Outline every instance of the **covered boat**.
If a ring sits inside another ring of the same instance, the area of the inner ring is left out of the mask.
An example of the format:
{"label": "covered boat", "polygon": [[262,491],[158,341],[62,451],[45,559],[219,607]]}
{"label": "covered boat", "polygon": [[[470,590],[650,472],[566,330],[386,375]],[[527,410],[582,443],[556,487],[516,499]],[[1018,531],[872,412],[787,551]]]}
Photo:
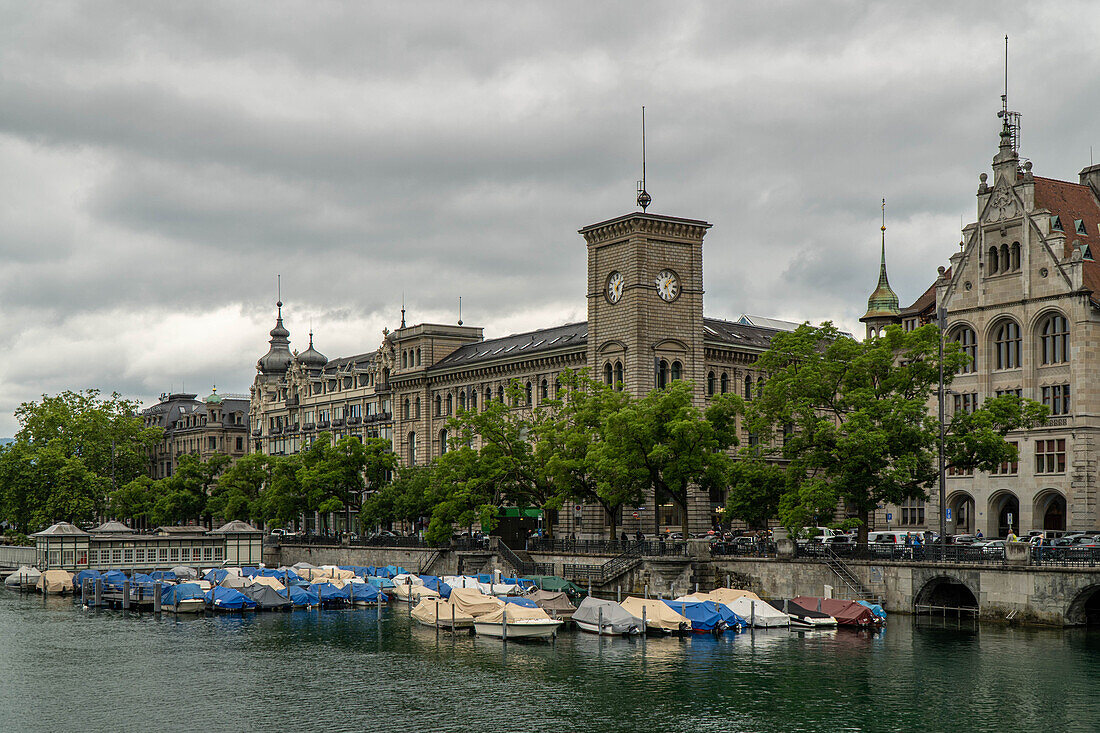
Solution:
{"label": "covered boat", "polygon": [[411,599],[414,603],[422,599],[433,598],[439,598],[440,596],[438,592],[422,585],[399,583],[395,583],[393,587],[389,589],[391,595],[399,601],[403,601],[407,602]]}
{"label": "covered boat", "polygon": [[452,588],[450,600],[456,606],[457,610],[468,614],[476,618],[496,611],[505,606],[504,602],[497,598],[483,594],[479,590],[470,588]]}
{"label": "covered boat", "polygon": [[763,600],[755,593],[747,590],[726,588],[717,588],[707,593],[694,594],[700,596],[723,603],[729,604],[741,598],[747,598],[751,600],[759,601]]}
{"label": "covered boat", "polygon": [[582,630],[587,632],[614,635],[638,634],[642,632],[642,621],[623,608],[620,604],[613,601],[587,597],[578,606],[572,616],[574,623]]}
{"label": "covered boat", "polygon": [[318,594],[316,592],[304,587],[293,585],[288,588],[290,600],[294,608],[307,608],[320,605]]}
{"label": "covered boat", "polygon": [[501,597],[501,600],[507,604],[520,606],[528,608],[538,608],[539,606],[531,599],[525,597],[511,596]]}
{"label": "covered boat", "polygon": [[92,569],[85,569],[77,572],[73,578],[74,588],[74,592],[80,592],[85,580],[89,581],[89,592],[92,592],[94,581],[103,577],[100,571]]}
{"label": "covered boat", "polygon": [[266,568],[261,569],[259,577],[275,578],[285,585],[292,583],[301,582],[303,579],[292,569],[283,567],[278,569]]}
{"label": "covered boat", "polygon": [[659,599],[647,599],[636,597],[628,597],[620,604],[626,611],[641,620],[645,609],[645,619],[647,630],[667,633],[691,630],[691,621],[676,611]]}
{"label": "covered boat", "polygon": [[418,576],[426,587],[437,592],[441,598],[448,598],[450,594],[451,589],[449,585],[443,581],[443,579],[437,576],[427,575],[422,574]]}
{"label": "covered boat", "polygon": [[25,587],[35,587],[41,574],[41,572],[35,568],[24,565],[19,568],[5,579],[5,585],[11,587],[19,587],[20,583]]}
{"label": "covered boat", "polygon": [[257,604],[250,598],[237,590],[220,586],[215,586],[205,593],[204,597],[208,605],[218,611],[250,610],[255,609]]}
{"label": "covered boat", "polygon": [[324,582],[311,585],[309,589],[317,593],[321,603],[323,606],[334,605],[343,605],[350,602],[350,594],[347,588],[341,588],[331,583]]}
{"label": "covered boat", "polygon": [[383,591],[394,588],[394,585],[392,579],[386,578],[379,576],[369,576],[365,578],[367,583]]}
{"label": "covered boat", "polygon": [[213,584],[220,584],[224,579],[230,575],[229,570],[222,568],[216,568],[208,571],[203,577],[204,580]]}
{"label": "covered boat", "polygon": [[149,574],[154,581],[169,582],[177,582],[181,579],[172,571],[155,571]]}
{"label": "covered boat", "polygon": [[168,585],[161,590],[161,606],[163,611],[178,613],[201,612],[205,609],[206,603],[203,591],[197,583],[182,583],[177,585]]}
{"label": "covered boat", "polygon": [[453,589],[458,588],[481,590],[480,589],[481,584],[475,576],[444,576],[443,581]]}
{"label": "covered boat", "polygon": [[561,591],[535,590],[527,592],[526,596],[553,618],[568,619],[572,617],[576,610],[566,593]]}
{"label": "covered boat", "polygon": [[584,590],[579,586],[572,582],[558,576],[528,576],[528,578],[539,590],[550,591],[564,592],[572,599],[578,598],[584,594]]}
{"label": "covered boat", "polygon": [[123,583],[129,581],[128,576],[120,570],[108,570],[103,576],[103,582],[104,588],[112,590],[121,591],[123,587]]}
{"label": "covered boat", "polygon": [[239,590],[244,588],[251,584],[251,579],[243,576],[228,574],[217,583],[221,587],[237,589]]}
{"label": "covered boat", "polygon": [[870,610],[874,615],[880,619],[882,623],[885,623],[887,618],[887,614],[880,604],[873,604],[867,601],[860,600],[856,602]]}
{"label": "covered boat", "polygon": [[818,609],[836,619],[837,623],[844,626],[869,627],[881,625],[881,621],[867,608],[853,601],[816,597],[800,596],[790,600],[805,608],[817,610]]}
{"label": "covered boat", "polygon": [[534,638],[546,639],[554,636],[563,622],[552,619],[541,609],[512,604],[502,604],[499,609],[491,613],[474,618],[474,631],[479,635],[497,638],[517,639]]}
{"label": "covered boat", "polygon": [[257,583],[249,585],[243,588],[241,592],[255,602],[258,608],[262,610],[281,610],[290,608],[291,602],[286,594],[282,593],[269,586]]}
{"label": "covered boat", "polygon": [[381,592],[378,588],[368,583],[357,581],[355,582],[347,582],[344,586],[348,593],[350,602],[354,605],[361,606],[370,606],[388,602],[389,597]]}
{"label": "covered boat", "polygon": [[748,622],[752,626],[759,628],[788,627],[791,622],[790,616],[775,608],[770,604],[755,597],[755,594],[750,594],[724,604]]}
{"label": "covered boat", "polygon": [[424,626],[435,627],[437,616],[439,627],[453,630],[473,627],[474,617],[467,613],[458,610],[456,606],[444,600],[424,598],[411,611],[411,616]]}
{"label": "covered boat", "polygon": [[799,626],[807,628],[831,628],[837,626],[837,620],[826,613],[819,612],[814,609],[808,609],[793,601],[787,600],[772,600],[767,603],[790,616],[790,626]]}
{"label": "covered boat", "polygon": [[696,633],[719,633],[724,630],[725,624],[716,606],[716,602],[702,601],[672,600],[663,601],[672,609],[690,620],[692,631]]}
{"label": "covered boat", "polygon": [[726,629],[740,630],[749,627],[748,621],[742,617],[726,604],[713,599],[712,594],[700,592],[676,598],[672,605],[675,609],[675,603],[684,601],[705,603],[719,614]]}
{"label": "covered boat", "polygon": [[262,576],[258,575],[251,578],[249,585],[260,585],[268,587],[280,592],[284,592],[286,587],[284,584],[274,577]]}
{"label": "covered boat", "polygon": [[73,576],[65,570],[57,569],[50,569],[40,574],[35,586],[39,592],[50,594],[64,594],[73,592]]}
{"label": "covered boat", "polygon": [[183,580],[196,580],[200,577],[198,571],[194,568],[187,566],[176,566],[170,569],[171,573],[175,574],[178,579]]}

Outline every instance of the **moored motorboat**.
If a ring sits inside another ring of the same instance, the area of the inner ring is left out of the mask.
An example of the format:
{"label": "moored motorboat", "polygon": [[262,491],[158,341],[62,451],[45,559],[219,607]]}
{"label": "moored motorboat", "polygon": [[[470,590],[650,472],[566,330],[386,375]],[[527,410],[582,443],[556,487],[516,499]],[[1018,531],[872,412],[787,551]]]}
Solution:
{"label": "moored motorboat", "polygon": [[828,614],[814,609],[807,608],[790,600],[770,600],[769,604],[776,609],[790,616],[790,625],[805,628],[835,628],[838,624],[837,620]]}
{"label": "moored motorboat", "polygon": [[790,600],[805,608],[815,609],[834,617],[839,625],[863,628],[873,628],[882,625],[883,621],[868,608],[854,601],[829,598],[799,596]]}
{"label": "moored motorboat", "polygon": [[587,596],[579,605],[572,616],[573,621],[580,630],[603,635],[627,635],[638,634],[642,632],[642,620],[633,615],[616,602]]}
{"label": "moored motorboat", "polygon": [[411,615],[417,622],[425,626],[442,628],[450,630],[467,629],[473,627],[475,619],[472,615],[458,610],[456,606],[447,601],[436,598],[424,598],[413,608]]}
{"label": "moored motorboat", "polygon": [[663,601],[659,599],[647,599],[636,597],[628,597],[619,604],[629,613],[637,618],[645,620],[646,632],[666,633],[691,632],[692,626],[691,621],[673,609]]}
{"label": "moored motorboat", "polygon": [[205,610],[206,602],[202,588],[197,583],[183,583],[176,585],[170,585],[161,589],[161,608],[163,612],[178,613],[200,613]]}
{"label": "moored motorboat", "polygon": [[507,639],[548,639],[554,636],[564,622],[550,618],[542,609],[511,604],[507,604],[496,611],[474,619],[474,628],[477,635]]}

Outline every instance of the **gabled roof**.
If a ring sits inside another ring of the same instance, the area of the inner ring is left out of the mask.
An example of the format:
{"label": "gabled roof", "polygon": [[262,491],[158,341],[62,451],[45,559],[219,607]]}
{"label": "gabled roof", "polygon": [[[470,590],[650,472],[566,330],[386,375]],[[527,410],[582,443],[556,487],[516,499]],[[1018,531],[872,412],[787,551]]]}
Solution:
{"label": "gabled roof", "polygon": [[217,529],[212,531],[212,534],[261,533],[261,531],[246,522],[239,520],[233,520],[223,525]]}
{"label": "gabled roof", "polygon": [[62,521],[54,524],[42,531],[31,535],[31,537],[48,536],[86,536],[89,534],[70,523]]}
{"label": "gabled roof", "polygon": [[781,330],[788,329],[769,328],[720,319],[703,317],[704,338],[706,341],[715,342],[743,348],[765,350],[770,346],[773,336]]}
{"label": "gabled roof", "polygon": [[110,520],[102,524],[91,530],[92,533],[100,534],[105,533],[131,533],[134,531],[122,523],[115,520]]}
{"label": "gabled roof", "polygon": [[[1052,216],[1059,216],[1065,235],[1064,251],[1058,254],[1064,258],[1072,255],[1074,242],[1079,241],[1082,246],[1088,246],[1095,257],[1100,246],[1100,204],[1090,188],[1086,185],[1034,176],[1036,207],[1050,210]],[[1100,299],[1100,264],[1094,261],[1085,260],[1082,267],[1083,285],[1094,294],[1094,299]],[[1074,223],[1079,220],[1083,222],[1085,234],[1078,233]]]}
{"label": "gabled roof", "polygon": [[500,338],[487,340],[461,346],[428,368],[428,372],[502,359],[513,358],[563,349],[582,349],[586,346],[588,329],[585,321],[539,330],[515,334]]}

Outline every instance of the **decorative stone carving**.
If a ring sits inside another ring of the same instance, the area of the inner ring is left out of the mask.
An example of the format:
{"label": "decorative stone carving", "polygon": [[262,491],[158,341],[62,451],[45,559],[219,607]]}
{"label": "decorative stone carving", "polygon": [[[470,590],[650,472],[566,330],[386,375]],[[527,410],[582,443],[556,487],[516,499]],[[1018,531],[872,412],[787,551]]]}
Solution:
{"label": "decorative stone carving", "polygon": [[1019,205],[1013,193],[1007,185],[997,185],[991,196],[987,210],[986,220],[990,222],[999,222],[1018,217],[1020,212]]}

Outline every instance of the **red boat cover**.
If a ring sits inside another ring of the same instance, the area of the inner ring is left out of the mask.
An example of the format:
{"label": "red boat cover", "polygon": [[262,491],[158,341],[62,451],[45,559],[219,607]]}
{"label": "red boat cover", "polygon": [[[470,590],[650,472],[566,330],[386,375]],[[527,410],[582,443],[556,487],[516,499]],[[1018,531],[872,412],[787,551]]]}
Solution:
{"label": "red boat cover", "polygon": [[875,625],[875,617],[869,609],[853,601],[803,596],[799,596],[790,600],[807,609],[817,610],[820,601],[820,610],[835,618],[840,625],[859,626]]}

